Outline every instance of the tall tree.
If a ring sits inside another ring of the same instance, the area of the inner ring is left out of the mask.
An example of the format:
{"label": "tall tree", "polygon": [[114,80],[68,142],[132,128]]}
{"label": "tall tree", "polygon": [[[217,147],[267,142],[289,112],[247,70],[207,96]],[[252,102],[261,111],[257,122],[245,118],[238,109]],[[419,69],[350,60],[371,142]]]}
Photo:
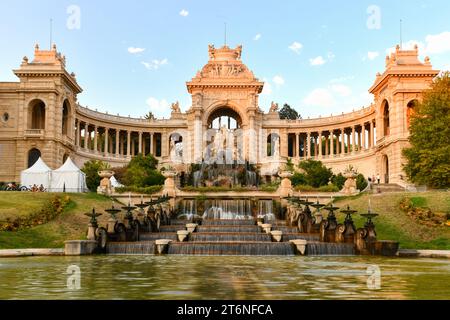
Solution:
{"label": "tall tree", "polygon": [[279,110],[279,115],[281,120],[286,119],[293,120],[300,119],[301,117],[299,113],[293,108],[289,105],[290,104],[285,103],[282,109]]}
{"label": "tall tree", "polygon": [[422,184],[434,188],[446,188],[450,187],[450,73],[446,72],[435,79],[430,90],[424,93],[424,97],[423,102],[417,105],[411,117],[410,128],[410,139],[411,147],[403,150],[403,154],[407,160],[404,169],[409,179],[416,184]]}

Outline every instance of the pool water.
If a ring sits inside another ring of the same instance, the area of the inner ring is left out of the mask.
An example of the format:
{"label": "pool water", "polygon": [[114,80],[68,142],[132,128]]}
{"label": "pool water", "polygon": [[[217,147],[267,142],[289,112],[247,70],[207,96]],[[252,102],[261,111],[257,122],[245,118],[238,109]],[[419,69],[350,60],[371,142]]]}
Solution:
{"label": "pool water", "polygon": [[0,299],[239,299],[422,299],[450,299],[450,260],[367,257],[307,257],[295,256],[289,257],[203,256],[121,256],[109,255],[105,256],[71,257],[37,257],[0,259]]}

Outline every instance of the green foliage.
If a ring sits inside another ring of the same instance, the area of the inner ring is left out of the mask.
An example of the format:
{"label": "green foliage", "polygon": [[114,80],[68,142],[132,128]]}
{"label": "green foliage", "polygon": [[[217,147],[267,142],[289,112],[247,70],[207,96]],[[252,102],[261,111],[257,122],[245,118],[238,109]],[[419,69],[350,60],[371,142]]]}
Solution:
{"label": "green foliage", "polygon": [[288,104],[284,104],[283,109],[282,107],[280,111],[279,109],[279,115],[281,120],[285,119],[294,120],[301,118],[301,117],[296,110],[289,105]]}
{"label": "green foliage", "polygon": [[407,161],[404,166],[404,170],[411,181],[417,184],[423,184],[433,188],[446,188],[450,187],[450,86],[450,73],[446,72],[435,80],[430,90],[426,92],[422,103],[415,107],[415,113],[411,116],[410,129],[410,139],[411,147],[403,150],[403,154]]}
{"label": "green foliage", "polygon": [[412,197],[411,196],[410,201],[413,207],[417,208],[420,207],[426,207],[427,203],[427,202],[426,198],[417,196],[418,197]]}
{"label": "green foliage", "polygon": [[307,180],[305,174],[297,172],[291,177],[291,182],[293,186],[303,185],[307,185]]}
{"label": "green foliage", "polygon": [[337,174],[339,175],[333,175],[332,180],[331,178],[332,183],[338,187],[341,191],[344,186],[346,179],[342,174],[342,173]]}
{"label": "green foliage", "polygon": [[100,184],[101,179],[99,175],[98,176],[98,171],[109,169],[109,164],[106,163],[102,161],[96,160],[90,160],[86,162],[81,170],[86,174],[86,182],[88,189],[94,192],[98,189],[97,188]]}
{"label": "green foliage", "polygon": [[317,161],[310,159],[309,160],[300,162],[299,167],[304,170],[307,184],[313,187],[317,188],[322,186],[327,185],[333,175],[332,170],[323,165],[322,161]]}
{"label": "green foliage", "polygon": [[368,182],[364,176],[363,174],[359,174],[356,179],[357,189],[361,191],[362,191],[368,186]]}
{"label": "green foliage", "polygon": [[128,186],[143,187],[151,186],[156,185],[162,185],[165,179],[163,175],[156,169],[158,162],[152,155],[145,156],[141,154],[139,154],[131,160],[126,169],[124,176],[123,183]]}
{"label": "green foliage", "polygon": [[131,192],[135,193],[148,194],[152,194],[157,193],[162,190],[162,185],[152,185],[154,186],[144,187],[128,186],[124,187],[116,188],[116,192],[121,193]]}
{"label": "green foliage", "polygon": [[7,218],[6,221],[0,221],[0,231],[17,231],[26,229],[45,224],[50,221],[54,219],[62,213],[65,208],[71,201],[68,196],[63,197],[55,196],[52,200],[47,202],[41,210],[33,213],[29,215],[21,216],[17,217],[14,219]]}
{"label": "green foliage", "polygon": [[332,184],[328,184],[330,185],[324,185],[320,187],[316,188],[309,185],[299,185],[295,187],[296,192],[297,191],[306,192],[338,192],[340,189],[336,186]]}
{"label": "green foliage", "polygon": [[291,158],[288,158],[287,162],[285,166],[285,170],[289,172],[293,172],[292,173],[295,171],[295,167],[294,163],[293,163]]}

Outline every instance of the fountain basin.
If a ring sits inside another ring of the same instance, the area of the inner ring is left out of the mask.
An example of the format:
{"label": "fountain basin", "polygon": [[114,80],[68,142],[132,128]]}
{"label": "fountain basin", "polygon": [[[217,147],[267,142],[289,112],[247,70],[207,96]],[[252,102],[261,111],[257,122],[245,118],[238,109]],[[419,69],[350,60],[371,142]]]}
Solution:
{"label": "fountain basin", "polygon": [[168,245],[173,241],[169,239],[159,239],[155,241],[155,244],[158,255],[159,254],[167,253],[168,249]]}
{"label": "fountain basin", "polygon": [[395,256],[398,254],[399,246],[399,242],[386,240],[379,240],[375,242],[374,247],[374,253],[375,255],[388,256]]}
{"label": "fountain basin", "polygon": [[195,232],[196,228],[197,228],[198,224],[192,223],[188,223],[190,224],[186,224],[186,228],[189,233],[191,233]]}
{"label": "fountain basin", "polygon": [[270,232],[271,234],[273,239],[277,242],[281,242],[283,233],[282,231],[280,231],[274,230]]}
{"label": "fountain basin", "polygon": [[272,226],[272,224],[262,224],[261,226],[264,231],[268,234],[270,234]]}
{"label": "fountain basin", "polygon": [[292,240],[288,241],[291,243],[295,246],[296,250],[296,252],[302,255],[305,255],[306,251],[306,247],[308,242],[309,241],[301,239],[295,239],[297,240]]}
{"label": "fountain basin", "polygon": [[186,230],[178,230],[177,233],[178,241],[181,242],[185,242],[183,241],[187,240],[188,236],[189,236],[190,232]]}
{"label": "fountain basin", "polygon": [[88,255],[94,254],[97,247],[97,241],[93,240],[73,240],[69,241],[65,241],[65,247],[64,251],[65,255],[69,256],[73,256]]}

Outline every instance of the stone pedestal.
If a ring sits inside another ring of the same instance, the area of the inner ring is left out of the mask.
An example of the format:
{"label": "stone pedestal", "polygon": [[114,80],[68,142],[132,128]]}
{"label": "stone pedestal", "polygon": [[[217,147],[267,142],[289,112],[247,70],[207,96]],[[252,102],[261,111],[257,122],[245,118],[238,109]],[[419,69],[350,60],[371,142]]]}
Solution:
{"label": "stone pedestal", "polygon": [[89,224],[88,229],[87,240],[91,240],[95,241],[96,240],[96,236],[95,234],[97,227],[92,225],[93,224]]}
{"label": "stone pedestal", "polygon": [[93,240],[71,240],[69,241],[65,241],[65,249],[64,251],[65,255],[72,256],[89,255],[94,254],[97,247],[97,241]]}
{"label": "stone pedestal", "polygon": [[109,170],[102,170],[104,171],[99,171],[98,174],[102,179],[98,188],[97,189],[97,193],[102,194],[109,195],[113,193],[113,189],[111,185],[110,179],[114,174],[114,172]]}

